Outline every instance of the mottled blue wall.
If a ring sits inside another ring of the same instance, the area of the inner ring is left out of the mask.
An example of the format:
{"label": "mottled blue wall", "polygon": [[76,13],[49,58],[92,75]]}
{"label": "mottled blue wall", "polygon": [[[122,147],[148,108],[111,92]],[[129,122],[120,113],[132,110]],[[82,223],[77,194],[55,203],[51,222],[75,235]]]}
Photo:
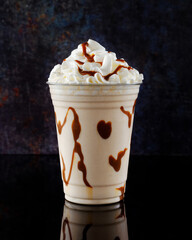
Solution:
{"label": "mottled blue wall", "polygon": [[54,120],[54,114],[46,81],[50,71],[56,63],[61,63],[79,43],[84,42],[90,38],[97,40],[109,50],[116,52],[118,57],[124,57],[132,67],[136,67],[139,71],[144,73],[145,79],[137,103],[131,153],[136,154],[179,154],[192,155],[192,98],[192,92],[191,55],[192,5],[190,0],[131,0],[127,1],[107,0],[62,0],[53,1],[49,0],[10,0],[1,1],[0,12],[0,52],[1,56],[0,65],[0,153],[21,153],[25,154],[34,153],[57,153],[57,144]]}

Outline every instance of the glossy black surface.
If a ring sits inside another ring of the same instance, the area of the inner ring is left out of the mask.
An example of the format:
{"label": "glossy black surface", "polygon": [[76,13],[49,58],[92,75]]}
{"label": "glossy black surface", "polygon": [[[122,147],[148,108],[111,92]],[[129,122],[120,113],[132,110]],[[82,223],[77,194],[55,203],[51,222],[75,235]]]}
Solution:
{"label": "glossy black surface", "polygon": [[[190,215],[189,213],[191,189],[191,163],[192,159],[187,157],[151,157],[131,156],[130,160],[126,194],[124,201],[127,221],[129,240],[144,239],[182,239],[190,237]],[[61,230],[64,205],[64,199],[58,155],[45,155],[41,156],[25,155],[0,155],[0,239],[56,239],[60,240],[60,234]],[[77,239],[89,239],[89,233],[91,233],[91,229],[89,225],[85,230],[84,234]],[[106,235],[104,239],[109,239]]]}

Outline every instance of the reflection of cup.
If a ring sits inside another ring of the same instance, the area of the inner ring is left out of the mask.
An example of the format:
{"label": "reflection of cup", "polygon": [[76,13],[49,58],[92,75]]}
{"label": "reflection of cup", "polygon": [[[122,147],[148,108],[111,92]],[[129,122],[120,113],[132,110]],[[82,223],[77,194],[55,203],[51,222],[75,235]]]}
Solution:
{"label": "reflection of cup", "polygon": [[123,202],[118,203],[110,205],[100,206],[86,206],[73,204],[66,201],[65,203],[63,217],[62,221],[61,228],[60,240],[76,240],[81,239],[94,240],[106,240],[110,239],[117,240],[128,240],[128,236],[127,221],[125,214],[125,207]]}
{"label": "reflection of cup", "polygon": [[140,85],[138,84],[133,85],[129,84],[107,85],[77,85],[55,84],[49,84],[50,90],[55,112],[60,159],[64,189],[66,199],[72,202],[83,204],[104,204],[118,202],[123,198],[126,184],[129,156],[131,136],[133,124],[134,110],[137,97]]}

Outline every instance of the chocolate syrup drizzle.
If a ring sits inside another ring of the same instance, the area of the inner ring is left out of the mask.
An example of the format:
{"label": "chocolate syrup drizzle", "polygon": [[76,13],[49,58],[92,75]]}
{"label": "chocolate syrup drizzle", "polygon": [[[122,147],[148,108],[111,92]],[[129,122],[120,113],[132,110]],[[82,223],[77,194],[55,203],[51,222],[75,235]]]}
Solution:
{"label": "chocolate syrup drizzle", "polygon": [[123,59],[118,59],[115,61],[125,62],[125,60]]}
{"label": "chocolate syrup drizzle", "polygon": [[78,64],[83,65],[84,63],[85,62],[78,61],[80,60],[75,60]]}
{"label": "chocolate syrup drizzle", "polygon": [[128,67],[124,66],[120,66],[122,65],[119,66],[111,73],[105,76],[103,76],[104,79],[108,81],[109,77],[113,75],[113,74],[117,74],[118,71],[122,68],[127,68],[129,70],[133,68],[129,66]]}
{"label": "chocolate syrup drizzle", "polygon": [[123,106],[120,107],[120,109],[126,116],[127,114],[128,120],[128,127],[130,128],[131,127],[132,115],[134,114],[136,102],[137,99],[135,99],[132,110],[132,113],[128,112],[130,111],[125,111]]}
{"label": "chocolate syrup drizzle", "polygon": [[112,123],[110,122],[105,123],[105,122],[106,121],[102,120],[98,122],[97,126],[97,130],[100,136],[104,139],[110,138],[108,137],[110,136],[112,129]]}
{"label": "chocolate syrup drizzle", "polygon": [[121,201],[123,198],[125,189],[125,185],[119,188],[116,188],[117,191],[118,189],[121,193],[120,198]]}
{"label": "chocolate syrup drizzle", "polygon": [[124,156],[127,149],[126,147],[124,150],[119,152],[116,160],[111,154],[109,157],[109,164],[113,167],[116,172],[118,172],[120,170],[121,164],[121,160],[123,156]]}
{"label": "chocolate syrup drizzle", "polygon": [[71,175],[74,160],[74,156],[76,152],[79,156],[80,160],[78,163],[78,168],[83,174],[83,180],[86,186],[92,188],[92,187],[87,180],[86,175],[87,177],[87,172],[86,167],[84,163],[84,157],[82,152],[80,143],[77,141],[79,137],[81,130],[81,126],[79,120],[78,114],[76,112],[74,108],[70,107],[69,107],[66,114],[62,125],[60,121],[59,120],[57,124],[57,120],[56,113],[55,114],[55,118],[59,134],[61,134],[62,130],[65,125],[69,111],[70,109],[73,113],[74,117],[72,124],[72,128],[73,136],[75,142],[73,151],[72,156],[71,166],[70,167],[68,179],[66,179],[65,174],[65,165],[64,160],[62,155],[61,153],[61,158],[63,165],[63,169],[62,173],[63,179],[66,185],[68,185]]}
{"label": "chocolate syrup drizzle", "polygon": [[85,75],[94,76],[96,72],[97,73],[96,71],[85,71],[78,67],[79,72],[81,75]]}
{"label": "chocolate syrup drizzle", "polygon": [[[82,43],[82,50],[85,57],[87,58],[88,62],[94,62],[94,56],[96,55],[92,54],[94,55],[89,55],[86,51],[86,46],[88,46],[88,42],[84,42],[86,43]],[[133,69],[132,67],[128,66],[128,67],[120,65],[121,66],[119,66],[111,73],[105,76],[101,76],[107,81],[108,81],[111,75],[112,76],[113,74],[117,74],[117,72],[122,68],[127,68],[128,70]],[[95,76],[93,75],[98,72],[93,71],[84,71],[80,68],[78,67],[79,73],[82,75],[84,75]],[[117,61],[124,62],[126,61],[122,59],[117,59]],[[77,60],[75,61],[77,62],[81,65],[83,63]],[[97,62],[100,63],[102,66],[102,62]]]}
{"label": "chocolate syrup drizzle", "polygon": [[92,56],[87,53],[86,50],[86,46],[88,46],[88,42],[84,42],[86,43],[82,43],[82,47],[83,53],[89,62],[94,62],[94,56],[96,55],[92,55]]}
{"label": "chocolate syrup drizzle", "polygon": [[134,114],[135,110],[135,109],[137,98],[136,98],[134,102],[134,104],[132,110],[132,114]]}
{"label": "chocolate syrup drizzle", "polygon": [[128,127],[130,128],[131,127],[132,115],[129,111],[125,111],[123,106],[121,106],[120,109],[126,116],[127,114],[128,120]]}

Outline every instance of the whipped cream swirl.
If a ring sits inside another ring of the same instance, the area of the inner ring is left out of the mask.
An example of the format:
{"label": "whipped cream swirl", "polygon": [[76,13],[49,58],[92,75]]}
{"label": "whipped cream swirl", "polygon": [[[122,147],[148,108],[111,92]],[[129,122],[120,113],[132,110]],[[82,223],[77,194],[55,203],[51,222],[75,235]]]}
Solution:
{"label": "whipped cream swirl", "polygon": [[97,42],[93,40],[89,39],[88,42],[78,45],[78,48],[72,51],[70,56],[63,60],[62,64],[57,64],[52,70],[48,79],[49,84],[50,83],[85,84],[107,84],[126,83],[133,84],[137,83],[141,83],[143,79],[143,74],[141,74],[135,69],[129,66],[127,62],[123,59],[117,59],[116,54],[112,52],[106,51],[104,47]]}

